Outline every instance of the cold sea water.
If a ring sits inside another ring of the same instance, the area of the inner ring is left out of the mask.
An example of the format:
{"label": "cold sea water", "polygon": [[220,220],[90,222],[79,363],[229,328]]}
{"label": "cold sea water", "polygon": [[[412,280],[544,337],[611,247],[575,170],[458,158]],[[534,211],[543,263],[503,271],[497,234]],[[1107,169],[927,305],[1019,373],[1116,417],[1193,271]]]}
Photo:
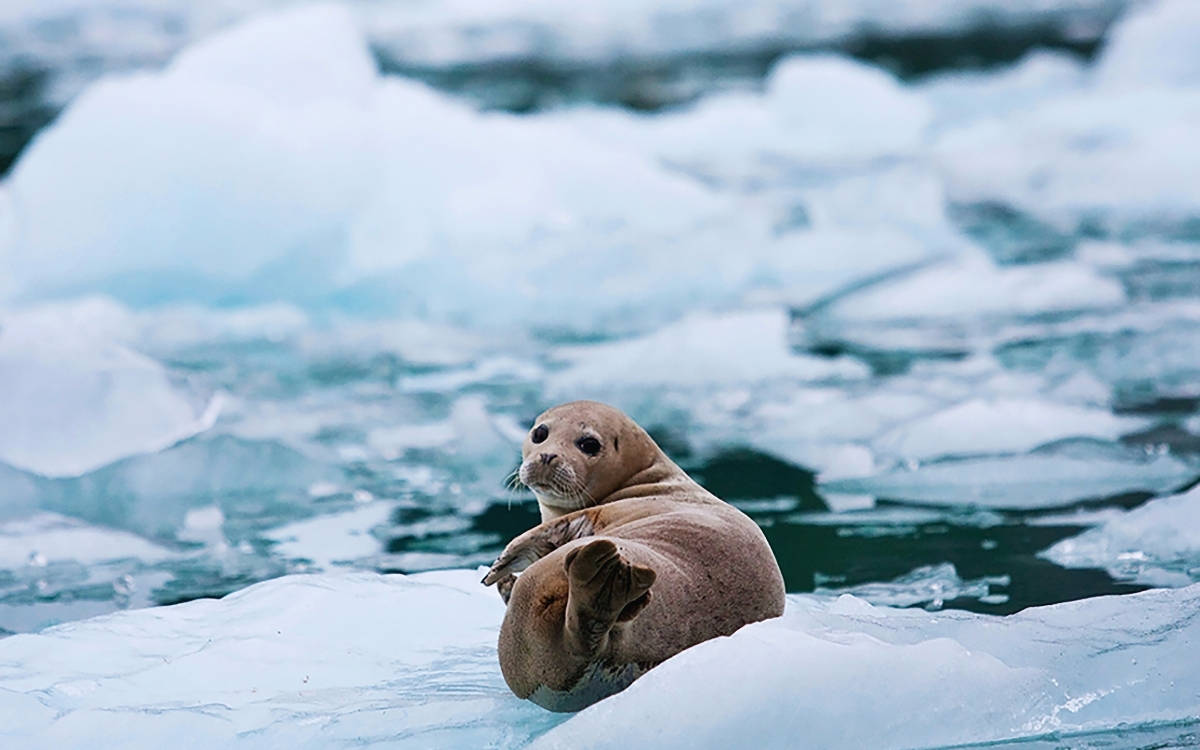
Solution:
{"label": "cold sea water", "polygon": [[[656,710],[690,721],[704,747],[745,740],[760,746],[840,746],[1187,747],[1200,741],[1200,505],[1200,5],[1185,0],[843,4],[839,13],[810,2],[599,3],[583,19],[549,3],[480,5],[221,3],[190,12],[165,2],[17,3],[0,15],[0,107],[6,107],[0,231],[0,637],[0,738],[82,746],[100,730],[152,747],[162,736],[292,746],[671,746],[652,726]],[[697,480],[761,524],[786,576],[788,616],[672,660],[622,695],[564,722],[508,696],[494,662],[499,598],[473,583],[509,539],[539,522],[532,495],[511,483],[524,433],[544,407],[585,397],[625,409]],[[286,630],[314,661],[290,674],[269,638]],[[241,668],[262,675],[253,692],[212,685]]]}

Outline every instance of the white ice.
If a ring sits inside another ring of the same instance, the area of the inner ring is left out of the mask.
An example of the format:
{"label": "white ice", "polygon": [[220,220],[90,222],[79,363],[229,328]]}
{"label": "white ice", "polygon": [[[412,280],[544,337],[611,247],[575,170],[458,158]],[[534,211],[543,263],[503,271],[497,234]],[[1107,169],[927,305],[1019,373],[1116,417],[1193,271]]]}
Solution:
{"label": "white ice", "polygon": [[1046,399],[1001,397],[997,398],[976,398],[961,402],[930,415],[902,424],[873,442],[876,447],[906,459],[924,459],[966,454],[1024,452],[1057,440],[1075,437],[1089,437],[1111,440],[1149,426],[1147,420],[1116,416],[1110,410],[1058,403]]}
{"label": "white ice", "polygon": [[1121,513],[1074,537],[1060,540],[1041,555],[1064,567],[1104,568],[1116,579],[1133,580],[1153,586],[1182,586],[1200,579],[1200,484],[1181,494],[1152,500],[1137,508]]}
{"label": "white ice", "polygon": [[1200,14],[1190,0],[1165,0],[1136,7],[1114,28],[1090,76],[1075,87],[1054,85],[1043,88],[1047,95],[1041,102],[1026,101],[1022,110],[1010,113],[1000,111],[947,131],[934,148],[953,199],[966,202],[1001,202],[1069,230],[1085,226],[1113,233],[1174,232],[1200,214],[1200,193],[1192,177],[1200,166],[1190,135],[1200,124],[1200,96],[1194,86],[1200,66],[1200,53],[1191,42],[1200,28]]}
{"label": "white ice", "polygon": [[47,312],[36,310],[27,315],[13,314],[0,317],[0,425],[0,462],[49,477],[76,476],[131,455],[155,452],[212,427],[220,409],[220,398],[203,399],[175,385],[162,365],[105,337],[111,319],[96,313],[96,305],[86,304]]}
{"label": "white ice", "polygon": [[95,526],[55,513],[38,513],[29,517],[0,522],[0,569],[12,569],[28,565],[40,567],[59,562],[75,562],[87,565],[116,560],[132,559],[151,564],[171,558],[175,553],[168,549],[136,535],[123,531]]}
{"label": "white ice", "polygon": [[768,309],[719,314],[697,313],[637,338],[563,348],[557,354],[571,364],[550,378],[553,394],[598,392],[631,388],[680,389],[707,387],[748,387],[773,381],[796,382],[860,380],[869,375],[868,367],[850,358],[823,358],[790,352],[788,342],[789,318],[784,310]]}
{"label": "white ice", "polygon": [[1170,455],[1148,455],[1103,443],[1084,441],[1023,455],[1007,455],[957,459],[901,466],[870,477],[834,479],[822,485],[829,491],[873,496],[933,505],[956,505],[998,509],[1027,509],[1063,506],[1079,501],[1100,499],[1126,493],[1143,491],[1156,494],[1174,490],[1195,477],[1197,466]]}
{"label": "white ice", "polygon": [[[9,178],[8,193],[13,227],[0,251],[22,298],[101,290],[136,303],[225,299],[363,308],[497,328],[517,322],[551,328],[583,328],[637,306],[647,322],[672,316],[697,296],[736,301],[754,284],[755,260],[769,244],[767,217],[740,210],[691,179],[669,173],[646,156],[598,142],[553,121],[480,113],[412,82],[381,77],[348,10],[320,4],[259,18],[184,50],[163,72],[111,77],[89,89],[25,151]],[[562,304],[576,312],[562,325],[546,326],[544,309]],[[704,274],[674,274],[683,251]],[[749,257],[726,251],[734,241],[750,249]],[[636,281],[672,278],[670,285]]]}
{"label": "white ice", "polygon": [[375,501],[355,509],[290,523],[265,533],[264,537],[276,542],[272,550],[273,554],[288,559],[304,559],[320,570],[328,570],[338,563],[347,563],[379,553],[381,546],[380,540],[370,533],[372,529],[386,524],[395,506],[383,501]]}
{"label": "white ice", "polygon": [[355,574],[284,577],[226,597],[106,616],[0,640],[0,737],[17,747],[34,739],[57,747],[156,746],[169,739],[174,746],[317,747],[521,747],[536,737],[539,747],[732,747],[791,747],[798,736],[823,747],[909,747],[974,742],[1196,717],[1195,692],[1200,689],[1190,655],[1200,619],[1200,587],[1157,591],[1035,608],[1007,617],[873,607],[860,599],[790,596],[786,616],[695,647],[654,669],[627,690],[574,716],[551,714],[510,694],[499,673],[494,643],[504,608],[496,594],[478,585],[479,571],[463,570],[404,577]]}

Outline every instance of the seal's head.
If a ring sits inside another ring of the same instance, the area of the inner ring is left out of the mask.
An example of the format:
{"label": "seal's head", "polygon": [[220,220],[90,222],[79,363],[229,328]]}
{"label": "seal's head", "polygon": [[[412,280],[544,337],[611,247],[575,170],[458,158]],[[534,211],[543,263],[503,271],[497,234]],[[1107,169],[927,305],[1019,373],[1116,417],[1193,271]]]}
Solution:
{"label": "seal's head", "polygon": [[524,441],[519,479],[535,493],[544,514],[559,515],[603,502],[606,497],[625,486],[631,478],[654,464],[662,454],[651,438],[635,423],[619,410],[599,402],[577,401],[553,407],[539,416]]}

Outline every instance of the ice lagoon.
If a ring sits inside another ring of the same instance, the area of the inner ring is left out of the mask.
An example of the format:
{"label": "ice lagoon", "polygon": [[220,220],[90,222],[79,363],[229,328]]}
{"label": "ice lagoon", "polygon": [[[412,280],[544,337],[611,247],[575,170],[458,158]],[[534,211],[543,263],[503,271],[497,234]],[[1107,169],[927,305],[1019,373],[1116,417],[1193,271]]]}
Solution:
{"label": "ice lagoon", "polygon": [[[643,32],[677,11],[671,3],[597,6],[592,38],[550,7],[448,5],[443,16],[391,15],[331,4],[258,12],[248,4],[193,17],[196,38],[168,62],[99,78],[31,141],[0,185],[0,632],[0,735],[6,746],[164,745],[499,747],[651,746],[920,747],[1026,740],[1029,747],[1186,746],[1200,741],[1200,684],[1196,678],[1200,508],[1200,194],[1192,135],[1200,124],[1200,18],[1191,2],[994,4],[976,2],[1028,52],[976,66],[949,60],[921,76],[858,52],[852,19],[807,26],[755,74],[712,50],[764,44],[747,19],[768,8],[787,17],[804,3],[711,4],[748,25],[704,24],[685,39]],[[765,527],[790,589],[788,615],[683,653],[617,696],[571,718],[547,714],[507,693],[494,658],[501,604],[475,571],[537,518],[530,496],[504,488],[529,420],[547,404],[596,397],[624,407],[692,474]],[[692,90],[661,111],[634,111],[597,92],[620,54],[706,62]],[[479,92],[443,74],[473,69],[492,86],[510,53],[577,70],[538,94],[564,105],[520,114],[479,108]],[[978,16],[904,2],[880,28],[969,41]],[[0,30],[24,28],[34,6],[0,17]],[[469,49],[460,38],[482,24],[490,43]]]}

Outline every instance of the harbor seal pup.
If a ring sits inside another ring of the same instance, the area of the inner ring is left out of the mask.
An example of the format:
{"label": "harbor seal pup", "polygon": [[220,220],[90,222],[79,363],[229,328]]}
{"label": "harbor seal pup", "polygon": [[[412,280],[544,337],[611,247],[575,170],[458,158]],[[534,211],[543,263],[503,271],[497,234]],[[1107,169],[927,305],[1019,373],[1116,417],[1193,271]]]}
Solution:
{"label": "harbor seal pup", "polygon": [[543,523],[512,540],[482,580],[485,585],[496,584],[508,605],[497,645],[502,673],[513,693],[553,711],[575,711],[625,688],[647,670],[690,646],[738,630],[742,625],[782,615],[786,593],[781,572],[763,533],[749,517],[705,490],[667,457],[647,433],[619,410],[597,402],[579,401],[553,407],[538,417],[524,442],[519,476],[539,500]]}

